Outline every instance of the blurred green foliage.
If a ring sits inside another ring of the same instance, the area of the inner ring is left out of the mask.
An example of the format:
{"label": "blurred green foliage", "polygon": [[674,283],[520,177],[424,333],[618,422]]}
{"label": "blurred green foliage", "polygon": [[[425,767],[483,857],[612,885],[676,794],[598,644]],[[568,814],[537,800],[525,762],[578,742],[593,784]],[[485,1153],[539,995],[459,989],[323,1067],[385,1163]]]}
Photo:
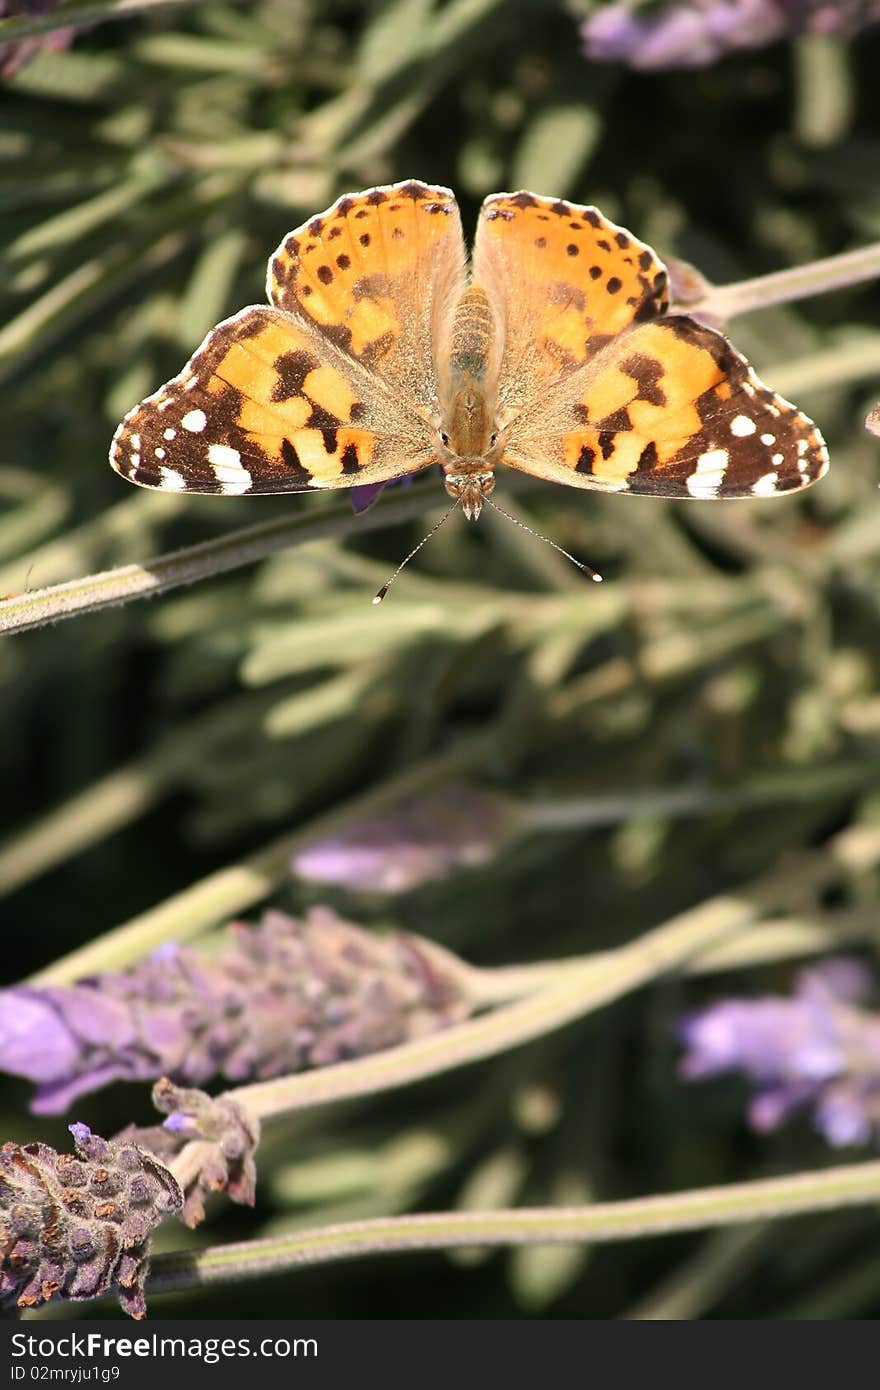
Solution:
{"label": "blurred green foliage", "polygon": [[[2,643],[4,832],[29,838],[54,865],[4,901],[5,976],[18,978],[349,795],[476,731],[487,739],[475,777],[526,798],[603,795],[697,784],[732,787],[792,766],[816,771],[811,794],[798,802],[673,819],[637,809],[616,827],[537,835],[487,866],[395,900],[334,895],[355,921],[422,931],[483,964],[602,949],[855,826],[880,821],[879,790],[840,791],[833,767],[858,760],[880,772],[880,509],[877,447],[861,424],[880,391],[859,363],[834,371],[852,341],[880,344],[880,286],[862,286],[738,321],[733,340],[819,422],[831,445],[832,474],[803,499],[679,506],[502,483],[503,503],[606,574],[599,592],[550,551],[490,513],[476,528],[452,519],[375,611],[368,600],[427,524],[305,547],[150,605],[135,604]],[[105,464],[109,438],[122,411],[174,372],[214,321],[261,296],[265,261],[283,234],[345,190],[410,176],[452,185],[469,228],[484,194],[517,186],[594,203],[646,240],[725,282],[829,254],[880,236],[880,33],[870,30],[847,47],[811,40],[754,53],[705,71],[644,76],[586,63],[579,54],[576,8],[533,0],[262,0],[183,7],[91,29],[65,53],[43,52],[8,84],[0,109],[2,447],[0,451],[0,592],[10,593],[157,553],[322,500],[187,499],[134,494]],[[632,1195],[821,1164],[829,1157],[805,1124],[760,1141],[746,1135],[738,1083],[684,1089],[675,1076],[674,1020],[681,1009],[725,991],[785,986],[788,965],[649,990],[541,1044],[385,1099],[309,1116],[266,1138],[258,1212],[219,1211],[197,1240],[231,1239],[342,1216],[476,1203],[547,1203]],[[867,1316],[880,1310],[875,1222],[846,1212],[801,1219],[751,1239],[698,1236],[580,1251],[409,1258],[334,1267],[155,1306],[159,1314],[616,1317],[674,1289],[680,1316]],[[103,1134],[149,1115],[145,1091],[117,1088],[76,1112]],[[62,1125],[26,1118],[24,1085],[3,1085],[3,1135],[63,1143]],[[45,817],[86,792],[68,813],[80,851],[71,857]],[[879,886],[870,866],[838,894],[864,903]],[[293,911],[314,895],[291,882],[275,898]],[[424,479],[426,513],[442,500],[435,479]],[[165,1248],[197,1237],[167,1230]]]}

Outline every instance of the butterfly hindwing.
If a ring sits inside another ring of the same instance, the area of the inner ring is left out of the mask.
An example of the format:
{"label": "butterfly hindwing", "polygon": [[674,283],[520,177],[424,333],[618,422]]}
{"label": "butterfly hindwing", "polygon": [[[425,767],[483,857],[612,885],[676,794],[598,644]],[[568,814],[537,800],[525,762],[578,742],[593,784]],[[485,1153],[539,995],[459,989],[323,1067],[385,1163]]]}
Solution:
{"label": "butterfly hindwing", "polygon": [[254,305],[214,328],[180,374],[128,413],[114,436],[110,462],[121,475],[140,485],[174,491],[238,495],[292,492],[382,482],[417,470],[432,461],[431,439],[423,422],[393,397],[377,396],[369,373],[282,311]]}
{"label": "butterfly hindwing", "polygon": [[687,316],[674,314],[626,329],[538,405],[515,420],[509,430],[504,462],[523,471],[571,486],[673,498],[744,498],[797,490],[819,479],[828,468],[827,452],[817,429],[807,417],[764,385],[722,334]]}

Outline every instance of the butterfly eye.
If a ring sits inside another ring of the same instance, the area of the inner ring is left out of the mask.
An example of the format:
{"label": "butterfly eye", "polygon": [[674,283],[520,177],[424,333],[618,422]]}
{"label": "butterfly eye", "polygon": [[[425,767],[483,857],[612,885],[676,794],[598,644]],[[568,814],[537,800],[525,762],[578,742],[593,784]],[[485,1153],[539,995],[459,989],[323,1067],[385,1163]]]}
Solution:
{"label": "butterfly eye", "polygon": [[444,431],[440,431],[440,435],[439,435],[441,442],[444,446],[448,446],[450,441],[449,440],[449,435]]}

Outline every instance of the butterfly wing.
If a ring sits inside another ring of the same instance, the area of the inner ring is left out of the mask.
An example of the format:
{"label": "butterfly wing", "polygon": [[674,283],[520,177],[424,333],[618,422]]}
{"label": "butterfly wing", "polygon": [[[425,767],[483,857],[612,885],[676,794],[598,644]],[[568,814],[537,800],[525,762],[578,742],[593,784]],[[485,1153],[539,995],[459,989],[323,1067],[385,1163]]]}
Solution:
{"label": "butterfly wing", "polygon": [[125,478],[142,486],[166,490],[229,495],[283,493],[382,482],[422,468],[434,460],[430,437],[424,423],[334,350],[280,311],[256,306],[244,310],[212,330],[182,373],[133,409],[117,429],[111,451],[111,465]]}
{"label": "butterfly wing", "polygon": [[590,208],[522,193],[491,196],[482,207],[475,249],[475,277],[489,288],[505,336],[498,383],[499,423],[504,429],[504,463],[540,477],[575,487],[676,498],[746,497],[800,489],[821,478],[828,466],[827,451],[813,422],[764,385],[723,335],[687,316],[669,313],[666,269],[652,250]]}
{"label": "butterfly wing", "polygon": [[578,372],[550,392],[544,402],[524,412],[510,425],[503,462],[535,475],[577,487],[673,498],[745,498],[799,490],[818,480],[828,469],[827,451],[817,427],[795,407],[765,386],[723,335],[686,316],[673,315],[627,329]]}
{"label": "butterfly wing", "polygon": [[267,286],[270,302],[330,339],[341,351],[375,374],[404,401],[428,419],[438,418],[439,404],[435,364],[444,354],[456,305],[465,283],[465,250],[458,207],[451,190],[410,181],[340,198],[330,209],[288,236],[270,261]]}
{"label": "butterfly wing", "polygon": [[480,214],[474,250],[474,281],[485,288],[495,310],[502,347],[498,378],[498,419],[502,427],[531,404],[545,399],[547,390],[574,373],[632,322],[654,317],[667,306],[667,275],[664,267],[651,249],[603,217],[596,209],[523,192],[496,195],[485,200]]}
{"label": "butterfly wing", "polygon": [[110,462],[124,477],[143,486],[202,493],[263,494],[376,484],[417,471],[435,461],[430,421],[439,409],[433,345],[441,341],[464,277],[464,251],[457,207],[449,191],[412,183],[345,197],[284,240],[269,265],[270,307],[251,306],[213,329],[181,373],[128,413],[114,436]]}

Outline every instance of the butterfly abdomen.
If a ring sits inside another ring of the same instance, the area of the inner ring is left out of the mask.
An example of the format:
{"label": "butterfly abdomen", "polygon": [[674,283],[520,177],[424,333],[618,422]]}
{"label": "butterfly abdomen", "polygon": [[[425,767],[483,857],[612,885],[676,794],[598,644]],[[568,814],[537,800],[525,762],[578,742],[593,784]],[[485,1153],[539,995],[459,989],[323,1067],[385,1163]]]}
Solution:
{"label": "butterfly abdomen", "polygon": [[453,322],[450,345],[450,366],[453,375],[465,375],[481,380],[485,378],[493,355],[495,330],[493,314],[485,291],[477,286],[470,288],[463,294],[456,310]]}
{"label": "butterfly abdomen", "polygon": [[455,310],[449,340],[448,363],[443,394],[445,400],[444,423],[452,452],[460,458],[479,459],[486,451],[493,427],[494,382],[496,375],[496,337],[495,320],[486,292],[478,286],[472,286],[463,293]]}

